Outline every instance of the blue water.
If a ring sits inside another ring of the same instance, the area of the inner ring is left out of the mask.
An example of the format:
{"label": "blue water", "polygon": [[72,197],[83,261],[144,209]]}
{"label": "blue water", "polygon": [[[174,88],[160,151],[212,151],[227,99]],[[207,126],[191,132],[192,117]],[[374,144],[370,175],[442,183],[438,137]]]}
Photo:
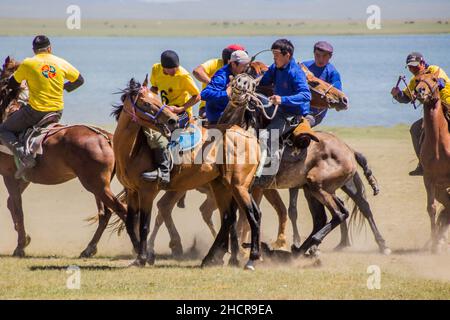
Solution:
{"label": "blue water", "polygon": [[[270,47],[276,37],[206,37],[172,38],[148,37],[144,38],[98,37],[81,38],[65,37],[52,37],[54,53],[66,59],[80,70],[86,81],[84,86],[73,92],[65,94],[65,109],[62,122],[69,123],[82,122],[104,124],[114,123],[109,115],[112,103],[117,103],[119,96],[112,94],[126,85],[130,78],[135,77],[141,81],[150,70],[153,63],[158,62],[160,54],[163,50],[170,49],[176,50],[180,56],[181,64],[190,71],[199,64],[210,58],[220,55],[222,48],[231,43],[240,43],[246,46],[250,54]],[[350,109],[342,112],[330,111],[323,124],[335,126],[363,126],[374,125],[389,126],[401,123],[410,123],[421,116],[421,109],[416,110],[410,105],[393,104],[390,94],[390,90],[400,74],[410,76],[408,70],[404,68],[406,54],[412,51],[421,51],[430,63],[438,65],[450,73],[450,35],[395,35],[393,36],[312,36],[290,37],[296,47],[295,56],[297,60],[312,59],[312,46],[316,41],[324,39],[334,44],[335,52],[332,61],[340,72],[342,77],[344,90],[350,98]],[[0,58],[11,55],[19,59],[32,55],[31,46],[32,37],[0,37]],[[270,52],[260,55],[259,59],[269,64],[272,60]]]}

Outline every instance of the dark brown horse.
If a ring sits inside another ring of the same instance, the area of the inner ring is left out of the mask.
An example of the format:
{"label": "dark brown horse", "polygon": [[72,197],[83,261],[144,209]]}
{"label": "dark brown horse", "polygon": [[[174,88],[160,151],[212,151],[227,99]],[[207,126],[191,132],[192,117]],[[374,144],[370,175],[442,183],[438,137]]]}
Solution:
{"label": "dark brown horse", "polygon": [[[429,73],[424,73],[416,76],[416,87],[415,89],[416,97],[423,103],[424,115],[423,121],[424,125],[424,137],[420,151],[420,162],[424,171],[424,176],[423,178],[427,194],[427,210],[430,218],[432,251],[439,252],[441,248],[445,243],[446,234],[450,224],[450,140],[449,125],[445,115],[438,87],[438,80],[440,69],[435,74]],[[437,219],[436,218],[438,203],[442,204],[443,207]]]}
{"label": "dark brown horse", "polygon": [[[92,239],[85,250],[81,253],[81,257],[89,257],[95,254],[97,250],[97,244],[110,219],[112,211],[116,213],[124,220],[126,216],[126,208],[113,194],[110,187],[110,182],[114,175],[115,162],[112,144],[112,135],[103,129],[80,125],[61,126],[50,132],[43,143],[43,154],[37,156],[35,167],[27,170],[24,175],[25,179],[15,180],[16,165],[13,156],[8,153],[0,152],[0,171],[9,195],[8,200],[8,207],[11,213],[15,228],[18,233],[18,243],[13,255],[20,257],[25,256],[25,248],[30,242],[30,237],[25,233],[22,199],[21,195],[30,183],[50,185],[60,184],[78,177],[84,188],[95,196],[99,217],[98,227]],[[1,120],[21,106],[16,99],[20,92],[7,92],[6,83],[9,77],[20,64],[8,56],[1,71],[0,92]]]}

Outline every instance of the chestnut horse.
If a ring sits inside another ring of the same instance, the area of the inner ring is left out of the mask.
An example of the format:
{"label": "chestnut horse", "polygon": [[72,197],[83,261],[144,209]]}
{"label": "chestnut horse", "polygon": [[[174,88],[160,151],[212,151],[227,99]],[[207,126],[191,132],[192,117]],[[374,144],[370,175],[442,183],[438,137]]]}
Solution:
{"label": "chestnut horse", "polygon": [[[97,230],[85,250],[81,253],[80,257],[91,257],[96,253],[98,242],[109,221],[112,211],[118,214],[121,218],[125,219],[126,209],[122,203],[115,197],[110,188],[110,182],[114,175],[115,165],[112,145],[112,135],[103,129],[79,125],[66,126],[59,126],[54,131],[49,133],[43,144],[43,154],[38,156],[36,160],[36,166],[26,171],[23,179],[18,180],[14,177],[16,170],[14,158],[11,154],[4,151],[0,152],[0,171],[9,195],[7,203],[12,216],[15,229],[18,233],[18,243],[13,255],[20,257],[25,256],[25,247],[30,243],[31,239],[25,230],[21,195],[30,183],[49,185],[60,184],[78,177],[84,188],[94,195],[97,204],[99,219]],[[9,76],[16,70],[20,63],[9,57],[5,61],[1,71],[0,82],[0,113],[2,119],[22,106],[17,101],[20,92],[8,92],[6,87]]]}
{"label": "chestnut horse", "polygon": [[[150,223],[152,204],[160,189],[176,191],[184,191],[210,184],[222,217],[222,224],[218,234],[210,250],[202,262],[202,266],[222,263],[222,258],[228,250],[230,234],[232,251],[231,264],[237,264],[238,243],[234,228],[236,220],[236,212],[238,207],[246,213],[252,232],[251,251],[250,258],[246,265],[246,269],[254,269],[254,262],[260,257],[259,238],[260,211],[248,190],[252,182],[259,163],[259,147],[256,137],[235,126],[215,126],[209,129],[201,128],[202,137],[201,144],[185,155],[189,160],[204,155],[200,163],[193,161],[174,165],[171,174],[171,182],[167,185],[163,186],[156,182],[145,181],[141,176],[143,172],[150,171],[156,167],[141,127],[148,127],[169,136],[177,126],[178,117],[162,104],[160,99],[147,88],[147,77],[142,86],[132,79],[122,95],[122,104],[116,106],[113,112],[118,122],[114,135],[114,151],[116,158],[117,177],[127,190],[128,213],[125,227],[133,233],[134,219],[139,215],[139,249],[137,258],[133,264],[142,267],[148,262],[153,264],[154,256],[147,251],[147,237]],[[244,162],[237,162],[239,146],[244,147],[243,151],[247,156]],[[219,154],[232,156],[231,160],[218,158]],[[215,141],[211,142],[212,129],[215,129]],[[132,235],[133,239],[138,239],[137,235]]]}
{"label": "chestnut horse", "polygon": [[[424,116],[423,120],[424,126],[424,136],[421,146],[419,159],[424,171],[423,179],[427,195],[427,210],[430,218],[431,228],[431,233],[432,251],[436,252],[440,251],[441,247],[445,242],[446,235],[450,222],[450,142],[449,123],[445,117],[443,105],[440,96],[438,85],[439,70],[435,73],[424,73],[415,77],[416,85],[415,91],[417,99],[423,103]],[[437,219],[436,218],[438,202],[443,206]]]}

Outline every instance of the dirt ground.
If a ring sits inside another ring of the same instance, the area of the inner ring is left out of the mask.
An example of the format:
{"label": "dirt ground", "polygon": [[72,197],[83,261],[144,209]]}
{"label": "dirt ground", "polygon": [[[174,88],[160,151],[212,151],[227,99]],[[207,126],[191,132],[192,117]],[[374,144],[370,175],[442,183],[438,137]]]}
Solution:
{"label": "dirt ground", "polygon": [[[200,294],[192,288],[199,285],[180,282],[177,290],[153,292],[143,287],[129,295],[115,288],[97,295],[97,291],[82,292],[75,296],[53,291],[47,287],[44,280],[31,286],[26,279],[43,272],[61,277],[61,271],[33,271],[32,266],[86,264],[89,260],[74,259],[85,247],[96,228],[83,220],[96,212],[94,198],[76,181],[56,186],[31,185],[23,196],[26,229],[32,240],[25,253],[35,258],[20,260],[7,257],[14,251],[17,239],[6,203],[7,195],[4,186],[0,187],[0,227],[0,283],[0,297],[7,298],[39,297],[86,298],[154,298],[274,298],[291,299],[314,298],[390,298],[394,299],[413,298],[450,298],[450,250],[435,256],[422,248],[429,238],[430,227],[425,205],[425,192],[421,177],[409,177],[408,172],[417,166],[406,125],[392,128],[330,129],[341,137],[352,147],[366,155],[381,188],[381,193],[375,197],[368,191],[368,197],[380,230],[393,252],[390,256],[383,256],[379,254],[370,229],[354,239],[353,247],[338,253],[332,251],[339,241],[339,231],[334,231],[322,244],[321,267],[312,269],[296,266],[261,266],[254,275],[261,274],[260,281],[264,281],[263,273],[273,274],[273,270],[282,270],[286,279],[299,268],[301,272],[294,273],[301,278],[302,291],[287,291],[282,288],[264,296],[256,291],[252,295],[233,287],[228,291],[216,292],[212,286],[210,295],[206,290]],[[185,209],[176,208],[172,214],[181,234],[184,248],[188,249],[196,239],[199,250],[203,255],[212,242],[212,237],[202,219],[198,208],[205,196],[191,190],[187,196]],[[91,264],[106,264],[110,266],[124,266],[131,257],[131,246],[126,235],[118,237],[107,232],[99,243],[97,259],[92,260]],[[237,282],[248,277],[247,273],[228,268],[212,268],[210,272],[194,268],[200,261],[182,262],[164,260],[159,268],[153,267],[155,272],[172,272],[179,266],[184,266],[177,272],[189,274],[194,278],[203,279],[211,272],[234,277]],[[277,216],[265,199],[262,205],[262,240],[270,242],[276,238]],[[385,276],[382,280],[382,294],[373,295],[373,291],[364,288],[368,276],[367,267],[371,265],[378,265]],[[302,195],[299,200],[299,227],[303,239],[311,231],[311,219]],[[158,254],[169,254],[167,230],[163,227],[157,239],[156,250]],[[328,278],[321,294],[308,287],[308,280]],[[359,289],[343,293],[342,289],[355,283]],[[148,274],[152,267],[146,267],[145,271],[135,270],[136,273]],[[113,271],[94,271],[101,277]],[[120,185],[115,181],[113,191],[120,192]],[[287,201],[289,192],[282,190],[282,198]],[[292,234],[290,224],[287,237],[291,242]],[[215,226],[219,225],[218,214],[214,215]],[[180,286],[185,289],[189,286],[194,292],[179,290]],[[280,279],[273,279],[274,283],[279,283]]]}

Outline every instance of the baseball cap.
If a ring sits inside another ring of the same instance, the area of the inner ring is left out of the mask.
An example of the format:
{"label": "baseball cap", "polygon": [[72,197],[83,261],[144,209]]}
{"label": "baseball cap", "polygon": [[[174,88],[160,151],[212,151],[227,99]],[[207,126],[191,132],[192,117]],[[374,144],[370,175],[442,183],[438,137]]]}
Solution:
{"label": "baseball cap", "polygon": [[330,53],[333,53],[333,46],[329,43],[325,41],[318,41],[314,46],[314,50],[316,49]]}
{"label": "baseball cap", "polygon": [[239,64],[249,63],[250,62],[250,58],[246,52],[242,50],[235,50],[231,55],[230,62],[236,62]]}
{"label": "baseball cap", "polygon": [[422,54],[418,52],[412,52],[407,56],[406,63],[407,66],[417,66],[422,62],[424,61],[424,58]]}
{"label": "baseball cap", "polygon": [[171,50],[165,50],[161,55],[161,64],[163,68],[175,68],[179,66],[179,58],[176,52]]}
{"label": "baseball cap", "polygon": [[48,37],[44,35],[39,35],[34,38],[32,43],[33,47],[33,50],[37,50],[46,48],[50,46],[51,45],[50,41]]}
{"label": "baseball cap", "polygon": [[245,51],[245,47],[241,46],[243,45],[235,44],[231,44],[227,46],[226,49],[229,49],[233,51],[240,50]]}

